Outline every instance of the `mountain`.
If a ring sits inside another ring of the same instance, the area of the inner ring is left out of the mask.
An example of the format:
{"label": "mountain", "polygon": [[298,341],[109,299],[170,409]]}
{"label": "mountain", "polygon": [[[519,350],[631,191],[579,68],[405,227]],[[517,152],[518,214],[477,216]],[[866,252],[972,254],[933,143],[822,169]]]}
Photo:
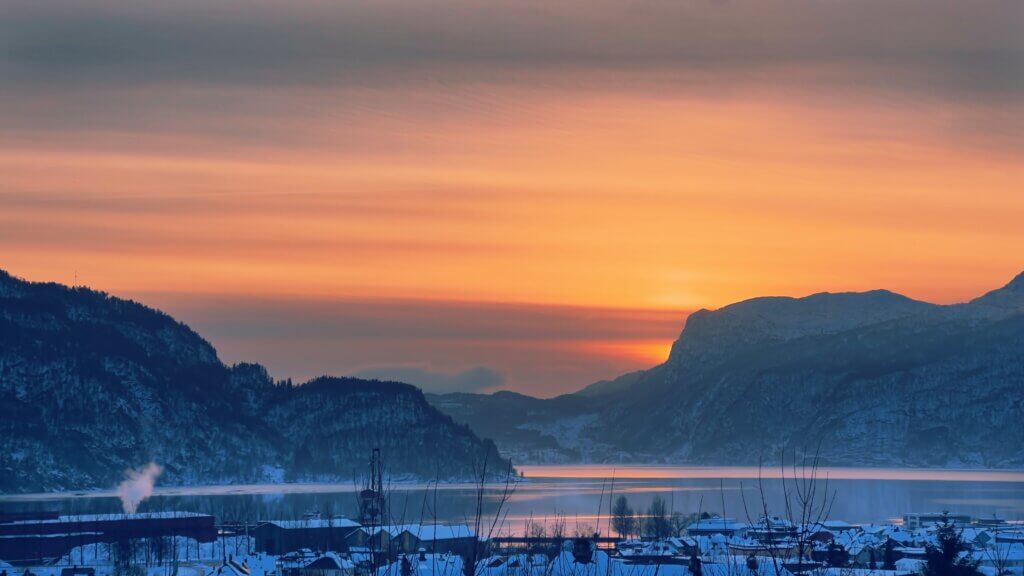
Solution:
{"label": "mountain", "polygon": [[518,462],[632,461],[689,464],[749,464],[778,460],[783,450],[820,451],[821,462],[834,465],[891,466],[1016,467],[1024,466],[1024,273],[1005,286],[967,303],[945,306],[916,301],[887,291],[813,295],[802,298],[754,298],[713,311],[702,310],[690,315],[665,364],[588,387],[578,393],[549,400],[518,399],[529,411],[514,418],[492,419],[486,408],[495,403],[494,397],[467,395],[430,399],[440,409],[476,430],[486,429],[504,453],[514,455]]}
{"label": "mountain", "polygon": [[0,271],[0,492],[22,492],[114,487],[125,471],[154,461],[165,467],[161,483],[178,484],[326,479],[350,482],[362,472],[372,447],[381,447],[390,474],[437,478],[469,477],[486,455],[495,469],[501,460],[494,446],[433,408],[418,389],[401,383],[322,377],[301,385],[273,381],[263,367],[251,363],[225,367],[212,346],[184,324],[157,310],[88,289],[26,282]]}

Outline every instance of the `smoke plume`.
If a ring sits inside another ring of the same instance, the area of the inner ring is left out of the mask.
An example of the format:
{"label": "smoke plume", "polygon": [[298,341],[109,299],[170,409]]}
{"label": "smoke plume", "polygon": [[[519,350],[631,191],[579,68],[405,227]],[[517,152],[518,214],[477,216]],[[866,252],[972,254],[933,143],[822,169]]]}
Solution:
{"label": "smoke plume", "polygon": [[125,513],[135,513],[140,503],[152,495],[155,482],[164,469],[154,462],[150,463],[138,469],[125,471],[126,479],[119,484],[117,491]]}

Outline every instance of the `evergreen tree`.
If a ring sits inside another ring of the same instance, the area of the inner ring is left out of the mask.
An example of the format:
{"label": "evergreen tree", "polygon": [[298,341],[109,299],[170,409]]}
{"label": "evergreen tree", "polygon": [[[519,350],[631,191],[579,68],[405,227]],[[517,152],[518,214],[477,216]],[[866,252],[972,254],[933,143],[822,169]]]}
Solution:
{"label": "evergreen tree", "polygon": [[846,566],[849,556],[845,549],[833,542],[830,542],[827,550],[827,564],[832,567],[842,567]]}
{"label": "evergreen tree", "polygon": [[886,540],[883,552],[883,570],[895,570],[896,556],[893,540],[891,538]]}
{"label": "evergreen tree", "polygon": [[960,533],[947,518],[939,526],[936,535],[936,544],[926,546],[925,555],[925,563],[921,576],[977,576],[981,574],[978,568],[979,562],[962,553],[967,552],[970,548],[962,539]]}
{"label": "evergreen tree", "polygon": [[697,548],[696,546],[691,550],[691,554],[689,562],[689,571],[692,576],[703,576],[702,562],[697,552]]}

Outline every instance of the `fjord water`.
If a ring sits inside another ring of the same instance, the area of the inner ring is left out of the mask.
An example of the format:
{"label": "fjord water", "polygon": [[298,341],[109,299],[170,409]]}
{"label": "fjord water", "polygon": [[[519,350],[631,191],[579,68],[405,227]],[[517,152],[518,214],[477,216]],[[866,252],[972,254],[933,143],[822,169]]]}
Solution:
{"label": "fjord water", "polygon": [[[780,468],[743,467],[686,467],[619,465],[582,465],[574,466],[520,466],[523,475],[502,513],[505,531],[520,532],[527,519],[551,523],[563,515],[567,533],[594,529],[599,525],[605,530],[611,496],[625,495],[635,510],[643,511],[657,495],[665,499],[671,510],[684,513],[705,511],[743,519],[760,515],[762,491],[772,512],[782,514],[782,485]],[[908,512],[939,511],[1024,521],[1024,471],[845,468],[821,468],[818,473],[820,487],[836,494],[830,518],[860,523],[890,521]],[[356,512],[355,482],[328,484],[275,484],[158,488],[157,493],[140,506],[140,511],[181,510],[210,513],[225,521],[237,520],[298,519],[310,513],[351,516]],[[395,483],[390,483],[392,520],[396,523],[433,522],[464,522],[473,514],[475,487],[465,483]],[[67,513],[119,513],[121,504],[112,491],[21,495],[0,495],[0,510],[51,510]],[[502,486],[491,484],[487,499],[490,514],[495,510]]]}

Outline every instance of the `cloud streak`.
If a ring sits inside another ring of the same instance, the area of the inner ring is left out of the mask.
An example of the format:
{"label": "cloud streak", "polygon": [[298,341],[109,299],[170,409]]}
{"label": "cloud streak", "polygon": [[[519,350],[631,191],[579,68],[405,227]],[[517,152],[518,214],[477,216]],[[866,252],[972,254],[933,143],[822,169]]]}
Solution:
{"label": "cloud streak", "polygon": [[923,0],[839,2],[787,0],[716,2],[611,1],[550,3],[501,1],[482,4],[460,0],[446,0],[416,4],[362,1],[330,3],[301,0],[285,6],[276,3],[227,1],[212,5],[199,1],[126,3],[94,0],[61,7],[19,0],[9,4],[3,20],[7,71],[17,80],[144,83],[176,81],[276,84],[303,83],[401,82],[412,69],[470,71],[473,78],[492,81],[503,71],[537,68],[680,68],[727,73],[776,68],[865,69],[864,79],[887,85],[920,78],[971,92],[996,93],[1021,90],[1019,68],[1022,46],[1018,31],[1023,12],[1018,2],[993,0],[969,3],[936,3]]}

